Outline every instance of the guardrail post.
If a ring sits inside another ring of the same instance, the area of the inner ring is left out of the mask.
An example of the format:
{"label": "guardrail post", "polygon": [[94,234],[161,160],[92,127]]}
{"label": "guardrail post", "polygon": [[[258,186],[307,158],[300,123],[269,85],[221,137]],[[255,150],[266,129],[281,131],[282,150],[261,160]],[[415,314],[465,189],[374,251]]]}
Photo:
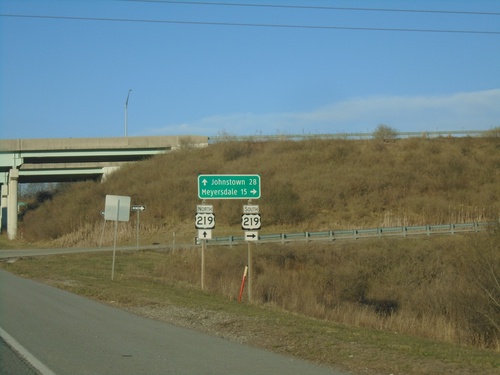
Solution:
{"label": "guardrail post", "polygon": [[426,226],[427,235],[429,236],[431,233],[431,226],[429,225]]}
{"label": "guardrail post", "polygon": [[282,243],[284,246],[285,242],[285,234],[283,233],[281,235]]}
{"label": "guardrail post", "polygon": [[331,242],[332,241],[334,240],[334,233],[331,229],[329,232],[329,236]]}
{"label": "guardrail post", "polygon": [[450,228],[451,234],[455,234],[455,224],[450,224]]}
{"label": "guardrail post", "polygon": [[309,236],[309,232],[305,232],[305,239],[306,243],[310,242],[308,240]]}

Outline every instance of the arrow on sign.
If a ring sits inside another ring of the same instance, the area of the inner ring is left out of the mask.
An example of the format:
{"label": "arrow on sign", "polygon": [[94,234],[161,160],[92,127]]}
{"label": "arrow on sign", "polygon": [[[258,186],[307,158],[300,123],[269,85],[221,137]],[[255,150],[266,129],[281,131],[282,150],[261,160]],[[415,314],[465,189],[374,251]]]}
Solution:
{"label": "arrow on sign", "polygon": [[254,196],[257,192],[257,190],[253,189],[252,191],[251,189],[251,192]]}
{"label": "arrow on sign", "polygon": [[205,230],[202,234],[204,238],[206,238],[208,234]]}
{"label": "arrow on sign", "polygon": [[144,205],[135,205],[131,206],[131,211],[144,211],[146,209]]}
{"label": "arrow on sign", "polygon": [[203,178],[202,183],[205,187],[208,182],[206,179],[205,179],[204,180]]}
{"label": "arrow on sign", "polygon": [[259,240],[259,236],[257,231],[248,231],[246,232],[245,233],[245,241],[257,241]]}

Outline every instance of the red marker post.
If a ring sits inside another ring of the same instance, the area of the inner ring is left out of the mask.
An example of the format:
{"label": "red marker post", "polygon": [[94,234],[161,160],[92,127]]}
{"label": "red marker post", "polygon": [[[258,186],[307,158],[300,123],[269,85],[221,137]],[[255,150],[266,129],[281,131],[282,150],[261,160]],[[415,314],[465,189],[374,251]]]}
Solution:
{"label": "red marker post", "polygon": [[248,270],[248,266],[245,266],[244,273],[242,278],[242,282],[241,285],[238,299],[238,303],[242,302],[241,301],[243,292]]}

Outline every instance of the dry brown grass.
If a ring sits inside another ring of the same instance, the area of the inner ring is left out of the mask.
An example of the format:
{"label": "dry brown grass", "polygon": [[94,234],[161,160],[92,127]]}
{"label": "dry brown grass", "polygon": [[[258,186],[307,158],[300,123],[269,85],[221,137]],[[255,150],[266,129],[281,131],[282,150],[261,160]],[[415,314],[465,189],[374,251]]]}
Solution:
{"label": "dry brown grass", "polygon": [[[0,267],[25,277],[29,277],[72,292],[102,301],[147,317],[199,330],[231,340],[320,363],[345,372],[361,374],[406,374],[410,375],[433,374],[497,374],[500,367],[498,351],[442,342],[404,334],[400,331],[384,330],[382,325],[376,329],[365,328],[368,320],[374,321],[373,312],[368,309],[360,312],[356,304],[350,304],[343,309],[343,314],[353,325],[336,323],[330,320],[310,318],[298,313],[285,311],[277,305],[259,302],[250,305],[245,299],[241,304],[234,300],[235,277],[240,278],[241,273],[228,269],[224,274],[210,277],[211,291],[201,291],[197,284],[199,265],[199,249],[170,252],[132,251],[117,254],[115,281],[110,280],[111,256],[110,252],[63,255],[20,259],[16,261],[0,262]],[[221,259],[225,267],[240,263],[245,251],[240,249],[220,253],[218,248],[212,250],[208,259],[212,265],[214,259]],[[227,294],[218,293],[219,288],[227,288]],[[176,281],[180,274],[185,281]],[[178,276],[172,277],[174,270]],[[280,249],[268,249],[275,252]]]}
{"label": "dry brown grass", "polygon": [[[81,235],[74,237],[83,245],[86,237],[93,245],[100,236],[101,212],[106,194],[125,195],[131,196],[133,204],[145,204],[148,210],[141,216],[141,222],[151,237],[158,235],[157,243],[163,241],[165,232],[177,232],[180,238],[194,238],[193,219],[197,197],[197,174],[227,174],[248,173],[261,175],[262,187],[261,209],[264,233],[271,228],[280,227],[307,231],[402,225],[440,224],[496,220],[500,215],[500,139],[493,138],[463,138],[407,139],[383,143],[377,140],[358,141],[346,140],[324,140],[268,142],[225,142],[202,149],[185,149],[156,157],[119,170],[104,183],[87,182],[76,184],[45,202],[38,208],[25,214],[21,229],[25,238],[31,241],[52,240],[80,231]],[[239,228],[242,201],[213,200],[219,230]],[[135,223],[133,214],[130,226],[128,241],[133,241]]]}
{"label": "dry brown grass", "polygon": [[[263,196],[259,201],[263,224],[262,233],[274,233],[281,229],[301,231],[470,222],[499,220],[500,212],[500,141],[498,137],[484,138],[451,138],[394,140],[390,142],[333,140],[221,143],[197,150],[187,148],[150,159],[118,171],[103,183],[90,182],[75,184],[25,215],[20,230],[29,241],[47,241],[62,246],[112,245],[113,231],[109,222],[103,234],[102,212],[106,194],[132,196],[132,204],[144,204],[148,208],[141,216],[141,234],[143,243],[172,243],[174,232],[177,243],[192,243],[195,236],[194,225],[198,174],[261,174]],[[328,245],[261,245],[256,248],[254,289],[257,301],[318,318],[412,334],[445,341],[498,348],[500,335],[499,238],[475,235],[426,239],[385,239]],[[207,259],[208,287],[229,298],[235,298],[246,259],[243,248],[212,248]],[[176,256],[154,266],[154,276],[162,280],[197,285],[199,272],[198,253],[179,251]],[[213,200],[217,223],[215,235],[240,234],[241,205],[246,202]],[[119,226],[120,243],[135,243],[135,217]]]}
{"label": "dry brown grass", "polygon": [[[331,244],[320,243],[277,245],[260,245],[253,249],[254,266],[253,297],[255,303],[277,307],[307,316],[354,326],[381,329],[452,343],[500,349],[500,237],[498,233],[484,233],[478,235],[416,239],[388,239],[364,240]],[[210,247],[206,257],[206,286],[208,290],[233,300],[237,299],[242,272],[247,261],[246,246],[232,247]],[[200,253],[192,250],[183,250],[155,264],[152,276],[167,283],[184,283],[195,286],[200,284]]]}

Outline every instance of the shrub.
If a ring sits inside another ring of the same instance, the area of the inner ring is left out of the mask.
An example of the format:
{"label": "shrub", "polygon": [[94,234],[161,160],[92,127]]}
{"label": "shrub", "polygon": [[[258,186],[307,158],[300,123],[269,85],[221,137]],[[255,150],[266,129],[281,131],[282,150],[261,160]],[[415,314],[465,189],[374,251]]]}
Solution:
{"label": "shrub", "polygon": [[384,142],[388,142],[393,140],[397,138],[398,134],[397,130],[394,129],[389,126],[382,124],[380,124],[373,133],[373,138],[377,140],[380,140]]}
{"label": "shrub", "polygon": [[487,131],[485,136],[491,138],[500,138],[500,127],[497,127],[493,128],[488,131]]}

